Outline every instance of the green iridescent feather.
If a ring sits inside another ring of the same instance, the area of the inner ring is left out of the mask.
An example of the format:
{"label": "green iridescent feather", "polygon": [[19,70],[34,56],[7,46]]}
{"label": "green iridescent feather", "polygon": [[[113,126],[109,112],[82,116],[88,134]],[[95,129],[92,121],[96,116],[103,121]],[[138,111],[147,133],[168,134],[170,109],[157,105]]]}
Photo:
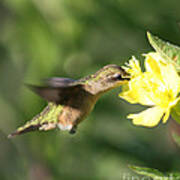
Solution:
{"label": "green iridescent feather", "polygon": [[61,111],[63,106],[62,105],[58,105],[54,103],[50,102],[48,104],[41,113],[36,116],[30,121],[28,121],[25,125],[18,128],[14,133],[10,134],[9,138],[10,137],[19,134],[20,134],[26,131],[30,131],[30,129],[31,129],[46,130],[44,129],[43,129],[43,125],[53,124],[55,125],[58,121],[58,117]]}

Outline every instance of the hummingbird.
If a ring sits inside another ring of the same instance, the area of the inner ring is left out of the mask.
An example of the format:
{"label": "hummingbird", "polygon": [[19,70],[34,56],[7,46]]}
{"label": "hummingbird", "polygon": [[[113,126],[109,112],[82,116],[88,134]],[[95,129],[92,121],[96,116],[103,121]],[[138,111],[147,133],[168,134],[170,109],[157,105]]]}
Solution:
{"label": "hummingbird", "polygon": [[77,80],[66,78],[55,77],[51,78],[45,80],[43,86],[31,85],[26,85],[38,95],[47,101],[47,105],[40,114],[36,115],[33,119],[29,121],[24,125],[20,127],[14,132],[8,136],[9,138],[18,135],[28,132],[38,130],[45,131],[57,128],[61,130],[67,130],[70,134],[74,134],[77,130],[77,126],[84,120],[93,109],[98,99],[105,93],[128,82],[130,79],[129,74],[121,67],[117,65],[111,64],[105,66],[93,74]]}

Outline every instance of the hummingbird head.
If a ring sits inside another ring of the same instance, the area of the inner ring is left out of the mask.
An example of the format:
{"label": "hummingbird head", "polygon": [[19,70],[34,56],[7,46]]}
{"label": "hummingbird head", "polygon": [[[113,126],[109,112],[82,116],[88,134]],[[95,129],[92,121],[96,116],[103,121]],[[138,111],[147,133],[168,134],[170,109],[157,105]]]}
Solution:
{"label": "hummingbird head", "polygon": [[119,66],[117,65],[111,64],[106,66],[105,66],[94,74],[92,75],[91,76],[89,83],[90,84],[92,85],[92,89],[94,89],[94,92],[98,93],[102,93],[115,88],[125,83],[127,83],[128,80],[130,80],[130,77],[128,73],[123,69]]}

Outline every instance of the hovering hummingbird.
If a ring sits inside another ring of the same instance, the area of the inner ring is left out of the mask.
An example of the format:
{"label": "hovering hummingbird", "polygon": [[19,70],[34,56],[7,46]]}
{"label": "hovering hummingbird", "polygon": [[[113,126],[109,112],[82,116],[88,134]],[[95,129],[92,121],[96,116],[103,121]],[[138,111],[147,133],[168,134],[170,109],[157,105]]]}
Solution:
{"label": "hovering hummingbird", "polygon": [[20,127],[14,132],[7,137],[11,137],[35,130],[41,130],[45,131],[53,129],[58,127],[61,130],[68,130],[71,134],[75,133],[78,125],[92,110],[97,101],[104,93],[121,85],[125,83],[129,80],[129,74],[119,66],[113,64],[105,66],[94,74],[88,76],[84,78],[77,80],[66,78],[60,78],[56,77],[47,79],[44,86],[27,85],[28,87],[44,99],[48,101],[48,104],[41,113],[36,116],[30,121],[27,122],[24,126]]}

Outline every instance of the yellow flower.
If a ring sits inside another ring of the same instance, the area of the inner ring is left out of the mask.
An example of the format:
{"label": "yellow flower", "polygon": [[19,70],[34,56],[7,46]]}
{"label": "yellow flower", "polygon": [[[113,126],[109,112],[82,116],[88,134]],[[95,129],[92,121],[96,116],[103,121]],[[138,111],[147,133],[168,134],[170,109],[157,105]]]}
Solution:
{"label": "yellow flower", "polygon": [[164,61],[158,53],[152,52],[145,55],[145,67],[146,71],[142,72],[138,61],[133,57],[130,61],[128,65],[125,69],[131,75],[131,79],[128,84],[124,85],[122,91],[119,95],[122,98],[133,104],[138,103],[143,105],[150,106],[149,108],[137,114],[131,114],[127,117],[133,120],[133,124],[151,127],[156,126],[160,122],[161,118],[164,124],[167,121],[170,114],[170,111],[173,106],[177,104],[177,103],[180,98],[178,95],[180,91],[180,78],[177,73],[173,65]]}

